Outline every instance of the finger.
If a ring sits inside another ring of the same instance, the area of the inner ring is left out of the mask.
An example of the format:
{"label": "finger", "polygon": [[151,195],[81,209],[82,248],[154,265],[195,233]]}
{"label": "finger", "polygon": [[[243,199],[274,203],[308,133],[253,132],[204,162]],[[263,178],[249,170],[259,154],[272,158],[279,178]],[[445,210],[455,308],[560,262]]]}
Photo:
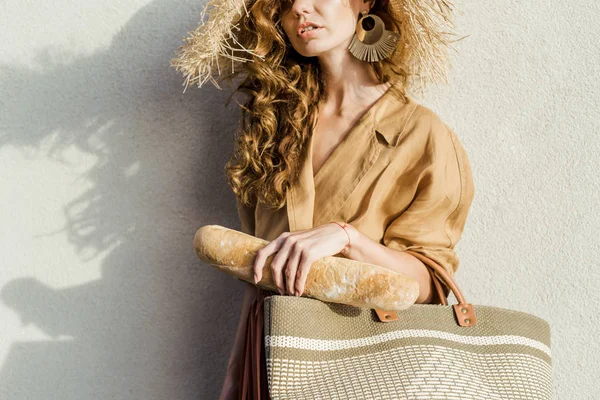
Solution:
{"label": "finger", "polygon": [[308,274],[313,262],[313,261],[307,251],[301,253],[301,258],[297,273],[296,281],[295,285],[296,295],[299,296],[303,295],[305,286]]}
{"label": "finger", "polygon": [[295,285],[296,279],[296,275],[298,270],[298,266],[303,249],[302,241],[296,241],[291,248],[285,272],[286,280],[286,291],[291,295],[296,295]]}
{"label": "finger", "polygon": [[277,253],[271,262],[270,266],[272,271],[272,275],[274,283],[278,291],[282,296],[285,292],[285,285],[283,273],[283,269],[286,265],[291,245],[292,239],[285,238],[283,241]]}
{"label": "finger", "polygon": [[275,240],[258,250],[253,264],[254,280],[255,285],[262,280],[263,274],[263,269],[267,258],[273,254],[278,251],[279,243]]}

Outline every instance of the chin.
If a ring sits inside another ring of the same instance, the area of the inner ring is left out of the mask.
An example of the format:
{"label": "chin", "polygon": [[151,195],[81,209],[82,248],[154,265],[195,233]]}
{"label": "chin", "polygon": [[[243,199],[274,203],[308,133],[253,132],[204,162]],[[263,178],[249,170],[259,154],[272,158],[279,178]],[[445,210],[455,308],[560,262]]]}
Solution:
{"label": "chin", "polygon": [[315,57],[325,53],[330,50],[330,46],[324,46],[321,44],[317,44],[315,39],[305,45],[298,46],[300,47],[295,49],[299,54],[305,57]]}

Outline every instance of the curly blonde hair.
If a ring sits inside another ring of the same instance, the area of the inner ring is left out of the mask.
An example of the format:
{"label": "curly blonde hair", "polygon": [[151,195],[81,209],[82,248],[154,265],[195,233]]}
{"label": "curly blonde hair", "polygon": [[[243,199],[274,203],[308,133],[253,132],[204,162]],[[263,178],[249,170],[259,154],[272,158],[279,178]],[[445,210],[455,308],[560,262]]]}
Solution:
{"label": "curly blonde hair", "polygon": [[[249,94],[249,100],[242,107],[241,132],[236,136],[233,154],[224,167],[229,185],[244,205],[252,205],[259,201],[267,208],[277,210],[285,205],[287,189],[297,180],[301,161],[311,134],[317,122],[319,101],[324,98],[326,91],[317,57],[304,57],[295,51],[281,26],[282,7],[287,7],[292,0],[252,0],[242,3],[245,13],[240,9],[239,0],[214,0],[206,6],[212,6],[211,19],[198,28],[180,49],[179,57],[172,60],[172,65],[187,74],[186,87],[197,80],[199,86],[209,79],[219,88],[212,76],[218,71],[220,80],[231,80],[242,72],[244,78],[235,91]],[[445,56],[442,50],[450,33],[443,31],[444,24],[451,23],[451,2],[443,0],[376,0],[370,11],[383,19],[387,29],[400,33],[400,42],[392,54],[384,60],[370,64],[381,83],[396,82],[390,89],[404,98],[412,78],[419,77],[423,88],[425,83],[446,80]]]}

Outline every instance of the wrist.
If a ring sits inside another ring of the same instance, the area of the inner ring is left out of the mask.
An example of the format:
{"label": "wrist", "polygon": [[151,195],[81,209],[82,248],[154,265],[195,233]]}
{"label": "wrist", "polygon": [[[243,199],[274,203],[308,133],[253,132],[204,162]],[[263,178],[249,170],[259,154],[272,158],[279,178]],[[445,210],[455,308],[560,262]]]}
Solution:
{"label": "wrist", "polygon": [[354,253],[357,246],[361,237],[361,233],[353,225],[347,224],[345,229],[350,237],[350,242],[349,244],[342,253],[345,257],[350,258],[352,253]]}
{"label": "wrist", "polygon": [[345,222],[339,223],[341,222],[331,222],[336,224],[342,228],[345,232],[348,241],[346,245],[338,254],[341,254],[346,257],[350,259],[350,254],[355,247],[361,235],[361,234],[356,228],[349,224]]}

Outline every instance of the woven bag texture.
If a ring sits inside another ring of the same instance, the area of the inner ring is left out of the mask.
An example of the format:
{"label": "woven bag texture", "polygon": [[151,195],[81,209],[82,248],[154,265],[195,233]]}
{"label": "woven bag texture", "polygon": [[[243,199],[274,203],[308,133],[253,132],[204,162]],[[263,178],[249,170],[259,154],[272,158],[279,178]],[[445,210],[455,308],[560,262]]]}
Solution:
{"label": "woven bag texture", "polygon": [[552,399],[552,368],[550,344],[550,326],[545,320],[527,313],[490,306],[474,305],[477,321],[476,326],[464,327],[457,324],[452,305],[415,304],[405,310],[396,311],[399,321],[381,322],[372,309],[322,301],[312,298],[274,295],[264,299],[264,334],[269,392],[272,400],[333,399],[466,399],[481,400]]}

